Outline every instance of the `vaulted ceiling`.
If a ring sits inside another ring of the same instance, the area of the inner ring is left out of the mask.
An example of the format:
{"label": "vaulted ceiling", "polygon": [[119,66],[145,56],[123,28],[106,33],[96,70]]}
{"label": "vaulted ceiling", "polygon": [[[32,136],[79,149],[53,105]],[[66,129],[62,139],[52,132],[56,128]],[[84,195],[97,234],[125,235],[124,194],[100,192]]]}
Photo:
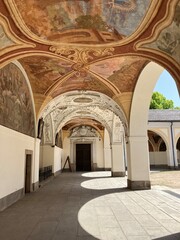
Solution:
{"label": "vaulted ceiling", "polygon": [[[18,60],[26,72],[31,85],[36,109],[36,114],[38,117],[42,115],[42,111],[51,100],[57,97],[72,91],[79,91],[79,97],[82,97],[82,91],[86,92],[90,91],[97,92],[115,100],[125,113],[127,120],[130,106],[125,106],[123,99],[131,98],[139,76],[144,67],[151,61],[154,61],[161,65],[171,73],[180,89],[179,67],[180,59],[180,33],[179,29],[180,23],[180,0],[174,0],[72,0],[2,0],[0,3],[0,68],[14,60]],[[77,117],[74,121],[74,125],[78,124]],[[87,114],[81,116],[87,120]],[[70,121],[67,126],[71,127]]]}

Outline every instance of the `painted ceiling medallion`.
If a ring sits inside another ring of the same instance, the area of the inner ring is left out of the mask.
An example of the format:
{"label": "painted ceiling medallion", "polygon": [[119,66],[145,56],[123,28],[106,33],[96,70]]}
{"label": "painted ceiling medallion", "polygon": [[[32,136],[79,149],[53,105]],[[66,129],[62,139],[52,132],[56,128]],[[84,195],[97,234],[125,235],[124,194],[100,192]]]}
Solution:
{"label": "painted ceiling medallion", "polygon": [[149,0],[75,0],[38,0],[40,1],[32,0],[16,0],[10,1],[6,0],[6,5],[11,11],[18,22],[20,27],[29,35],[33,35],[44,41],[68,43],[105,43],[116,42],[134,33],[141,23],[149,8],[151,1]]}

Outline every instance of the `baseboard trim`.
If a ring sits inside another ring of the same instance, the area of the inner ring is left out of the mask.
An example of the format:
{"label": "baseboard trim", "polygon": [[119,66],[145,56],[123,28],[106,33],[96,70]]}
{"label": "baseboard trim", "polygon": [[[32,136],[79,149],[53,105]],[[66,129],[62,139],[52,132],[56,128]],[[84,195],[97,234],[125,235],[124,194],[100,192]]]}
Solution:
{"label": "baseboard trim", "polygon": [[55,177],[61,174],[62,172],[62,170],[60,170],[56,171],[54,174],[53,172],[53,176],[55,176]]}
{"label": "baseboard trim", "polygon": [[25,193],[24,192],[24,188],[23,188],[21,189],[20,189],[0,199],[0,211],[2,211],[11,205],[19,200],[24,197]]}

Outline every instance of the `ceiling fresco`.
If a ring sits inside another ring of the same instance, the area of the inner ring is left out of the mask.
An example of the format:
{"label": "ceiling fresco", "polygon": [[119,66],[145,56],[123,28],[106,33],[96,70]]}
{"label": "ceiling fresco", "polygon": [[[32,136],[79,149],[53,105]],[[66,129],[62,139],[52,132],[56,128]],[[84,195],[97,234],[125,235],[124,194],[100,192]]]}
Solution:
{"label": "ceiling fresco", "polygon": [[80,119],[72,119],[71,121],[67,122],[65,126],[64,125],[63,130],[70,130],[75,126],[83,125],[85,123],[87,124],[85,125],[94,126],[100,130],[104,130],[104,126],[102,126],[102,124],[94,119],[83,118],[82,118],[80,123],[79,120]]}
{"label": "ceiling fresco", "polygon": [[[147,64],[152,61],[162,66],[168,70],[177,83],[180,83],[179,74],[180,51],[179,47],[180,37],[179,33],[180,19],[180,4],[178,0],[75,0],[3,0],[0,3],[0,69],[15,60],[21,64],[28,76],[34,98],[36,115],[37,119],[44,114],[43,118],[48,115],[43,110],[48,106],[48,114],[53,115],[53,111],[60,118],[67,113],[66,120],[71,121],[75,116],[73,111],[84,119],[90,119],[92,110],[97,121],[104,113],[104,120],[106,117],[105,109],[112,110],[109,104],[113,98],[117,105],[113,107],[113,112],[128,125],[134,88],[142,71]],[[71,100],[63,96],[72,95],[73,91],[77,93]],[[65,120],[61,119],[62,127],[66,124]],[[91,97],[84,94],[92,91]],[[50,101],[55,101],[55,105],[49,105]],[[102,101],[105,94],[107,98],[106,101]],[[95,95],[99,96],[94,100]],[[78,125],[78,121],[73,123]]]}
{"label": "ceiling fresco", "polygon": [[91,75],[91,74],[87,72],[86,74],[80,75],[76,73],[67,80],[65,81],[54,91],[52,96],[55,97],[66,92],[76,90],[85,90],[98,91],[105,94],[110,97],[114,96],[113,95],[113,92],[106,86],[100,81],[95,77]]}
{"label": "ceiling fresco", "polygon": [[137,29],[149,8],[151,1],[149,0],[77,0],[73,1],[69,0],[38,0],[40,1],[32,0],[15,0],[16,6],[24,22],[31,32],[41,38],[41,39],[54,41],[61,40],[61,42],[108,42],[117,41],[117,40],[130,35]]}
{"label": "ceiling fresco", "polygon": [[115,58],[102,61],[99,62],[91,65],[90,68],[91,71],[95,72],[104,78],[105,78],[115,85],[120,91],[121,92],[131,92],[133,91],[138,77],[141,71],[148,62],[148,61],[143,58],[139,57],[117,57],[119,58]]}
{"label": "ceiling fresco", "polygon": [[145,47],[161,51],[167,54],[173,58],[179,63],[180,63],[180,0],[179,3],[177,5],[175,12],[174,17],[171,23],[167,28],[163,29],[157,39],[151,43],[142,45]]}
{"label": "ceiling fresco", "polygon": [[61,78],[71,70],[71,68],[72,64],[59,59],[52,58],[39,56],[31,56],[33,57],[29,57],[21,59],[20,62],[23,66],[27,73],[29,77],[33,91],[34,92],[44,94],[47,90],[57,79]]}
{"label": "ceiling fresco", "polygon": [[0,24],[0,49],[1,49],[11,46],[16,44],[9,38],[8,37],[6,33],[5,33],[3,28]]}
{"label": "ceiling fresco", "polygon": [[[86,67],[85,69],[76,70],[73,63],[64,61],[59,59],[39,56],[32,56],[21,59],[20,62],[26,71],[29,77],[33,91],[34,93],[43,94],[50,94],[53,98],[68,91],[79,90],[83,89],[84,90],[100,91],[110,97],[112,97],[118,92],[132,92],[135,86],[138,77],[141,71],[147,62],[144,58],[136,57],[120,57],[111,59],[107,59],[103,61],[98,62]],[[57,86],[51,91],[48,90],[57,83]]]}

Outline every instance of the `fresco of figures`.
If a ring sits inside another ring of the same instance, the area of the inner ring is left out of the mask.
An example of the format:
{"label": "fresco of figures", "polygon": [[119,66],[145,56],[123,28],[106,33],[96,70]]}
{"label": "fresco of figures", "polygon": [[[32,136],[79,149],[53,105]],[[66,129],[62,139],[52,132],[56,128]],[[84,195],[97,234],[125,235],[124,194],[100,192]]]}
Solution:
{"label": "fresco of figures", "polygon": [[34,115],[32,101],[30,94],[29,89],[24,76],[20,70],[16,65],[11,63],[0,70],[0,124],[6,127],[17,131],[24,134],[34,137],[35,133],[34,124]]}
{"label": "fresco of figures", "polygon": [[154,42],[147,44],[143,45],[143,47],[151,48],[159,51],[159,50],[169,55],[175,59],[179,64],[180,60],[180,43],[179,45],[180,39],[180,0],[177,5],[173,20],[171,24],[166,27],[168,28],[163,29],[159,35],[157,40]]}
{"label": "fresco of figures", "polygon": [[[128,36],[132,34],[138,27],[146,13],[149,8],[151,1],[147,0],[50,0],[25,0],[14,0],[17,6],[24,22],[33,33],[40,37],[44,39],[53,40],[57,40],[61,33],[69,30],[73,31],[73,29],[91,29],[99,31],[113,32],[115,31],[124,36]],[[69,37],[67,34],[67,39]]]}

